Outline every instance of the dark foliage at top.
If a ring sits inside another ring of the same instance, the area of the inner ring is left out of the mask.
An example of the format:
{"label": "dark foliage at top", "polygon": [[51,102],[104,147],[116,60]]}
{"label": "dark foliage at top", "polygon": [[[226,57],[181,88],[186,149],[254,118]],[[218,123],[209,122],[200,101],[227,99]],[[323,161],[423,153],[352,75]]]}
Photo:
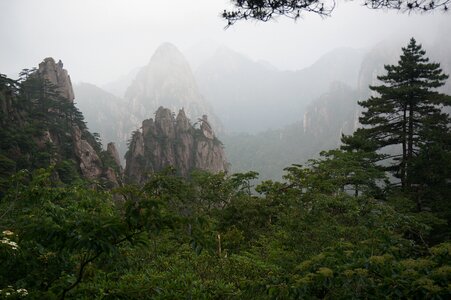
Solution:
{"label": "dark foliage at top", "polygon": [[[230,11],[224,10],[222,17],[227,20],[229,26],[240,20],[247,20],[268,21],[278,16],[283,16],[297,20],[304,13],[313,13],[322,16],[330,16],[334,9],[336,4],[336,0],[233,0],[232,2],[236,9]],[[404,12],[425,12],[440,9],[447,11],[450,0],[440,0],[436,1],[432,0],[363,0],[363,5],[373,9],[381,9],[398,10]]]}

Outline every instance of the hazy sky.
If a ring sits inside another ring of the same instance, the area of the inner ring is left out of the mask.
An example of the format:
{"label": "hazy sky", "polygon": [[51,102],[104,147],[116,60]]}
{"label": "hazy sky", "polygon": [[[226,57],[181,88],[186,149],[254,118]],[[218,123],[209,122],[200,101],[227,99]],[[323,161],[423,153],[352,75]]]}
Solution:
{"label": "hazy sky", "polygon": [[451,15],[440,12],[421,15],[411,15],[394,12],[374,11],[361,6],[360,2],[338,1],[338,5],[331,18],[323,19],[316,15],[306,15],[295,23],[287,18],[267,23],[241,22],[224,31],[225,22],[219,17],[220,12],[230,4],[227,0],[23,0],[0,0],[0,72],[14,77],[21,69],[36,66],[44,58],[50,56],[63,61],[74,82],[83,81],[101,85],[147,63],[156,48],[163,42],[173,42],[182,52],[187,51],[200,42],[210,41],[227,46],[252,58],[266,60],[281,69],[298,69],[309,65],[323,54],[337,47],[366,48],[382,40],[396,36],[406,37],[406,44],[411,35],[421,42],[436,39],[439,26],[448,28],[440,34],[451,34]]}

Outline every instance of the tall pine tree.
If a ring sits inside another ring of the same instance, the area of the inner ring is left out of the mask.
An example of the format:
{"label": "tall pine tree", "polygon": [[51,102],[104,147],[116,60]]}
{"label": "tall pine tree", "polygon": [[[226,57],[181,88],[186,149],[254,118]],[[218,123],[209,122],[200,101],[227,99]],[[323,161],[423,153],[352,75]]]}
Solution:
{"label": "tall pine tree", "polygon": [[391,159],[391,166],[386,169],[392,171],[395,176],[399,178],[403,189],[407,191],[412,189],[415,160],[424,146],[434,142],[438,135],[449,135],[449,115],[443,113],[443,107],[451,104],[451,96],[439,93],[436,89],[444,85],[448,76],[443,73],[439,63],[431,63],[425,55],[426,53],[418,43],[412,38],[408,46],[402,49],[402,54],[397,65],[385,65],[386,75],[377,77],[383,84],[369,88],[378,94],[358,103],[365,109],[359,120],[363,127],[355,132],[354,136],[342,137],[346,148],[364,148],[377,151],[389,146],[397,146],[402,149],[395,154],[383,156]]}

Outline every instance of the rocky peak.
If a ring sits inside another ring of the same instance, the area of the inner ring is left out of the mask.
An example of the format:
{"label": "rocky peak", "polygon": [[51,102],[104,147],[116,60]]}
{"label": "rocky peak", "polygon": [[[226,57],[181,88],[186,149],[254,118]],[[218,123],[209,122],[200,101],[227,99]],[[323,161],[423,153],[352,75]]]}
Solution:
{"label": "rocky peak", "polygon": [[156,134],[156,129],[155,124],[153,121],[153,119],[147,119],[142,122],[142,131],[144,136],[146,136],[150,133],[152,134]]}
{"label": "rocky peak", "polygon": [[180,109],[178,114],[176,118],[176,128],[178,132],[184,132],[188,131],[191,127],[191,126],[190,122],[185,113],[184,108]]}
{"label": "rocky peak", "polygon": [[70,102],[73,102],[74,98],[74,94],[72,85],[70,77],[68,74],[67,70],[63,68],[63,64],[60,59],[56,64],[54,58],[48,57],[43,60],[39,65],[38,72],[39,76],[44,79],[47,80],[56,86],[60,94]]}
{"label": "rocky peak", "polygon": [[152,113],[158,110],[162,106],[166,107],[172,111],[177,111],[180,107],[184,107],[184,111],[188,117],[193,119],[203,114],[207,114],[212,118],[211,122],[218,130],[220,122],[214,115],[211,107],[205,100],[198,88],[197,83],[188,62],[179,50],[173,44],[165,43],[158,48],[151,58],[147,66],[143,67],[138,73],[130,86],[125,93],[126,100],[129,104],[130,112],[136,125]]}
{"label": "rocky peak", "polygon": [[160,106],[157,111],[155,117],[155,126],[157,130],[159,135],[163,137],[174,138],[175,136],[175,121],[171,111],[168,109]]}
{"label": "rocky peak", "polygon": [[208,121],[208,117],[207,115],[203,115],[201,119],[198,120],[201,122],[200,128],[203,134],[206,138],[211,139],[213,140],[215,136],[212,128],[209,122]]}
{"label": "rocky peak", "polygon": [[151,119],[144,120],[142,124],[142,131],[135,131],[132,138],[129,149],[126,156],[126,165],[125,174],[127,182],[143,183],[146,178],[146,174],[151,174],[160,171],[166,167],[172,166],[177,170],[180,175],[187,177],[193,170],[198,169],[204,170],[215,173],[227,170],[227,164],[222,144],[214,136],[213,130],[208,122],[206,114],[200,120],[200,128],[195,128],[185,114],[184,109],[179,110],[177,117],[167,108],[160,107],[155,114],[155,122]]}
{"label": "rocky peak", "polygon": [[174,45],[167,43],[159,47],[152,56],[147,66],[140,70],[131,85],[126,92],[126,98],[132,99],[137,97],[144,96],[149,97],[149,100],[155,101],[158,106],[154,107],[154,111],[162,104],[168,105],[177,103],[160,103],[170,97],[174,101],[196,102],[203,101],[200,96],[194,77],[187,61]]}
{"label": "rocky peak", "polygon": [[150,62],[153,63],[164,63],[167,65],[184,65],[188,63],[182,54],[177,48],[176,46],[170,43],[166,42],[166,43],[161,44],[157,49],[153,55]]}

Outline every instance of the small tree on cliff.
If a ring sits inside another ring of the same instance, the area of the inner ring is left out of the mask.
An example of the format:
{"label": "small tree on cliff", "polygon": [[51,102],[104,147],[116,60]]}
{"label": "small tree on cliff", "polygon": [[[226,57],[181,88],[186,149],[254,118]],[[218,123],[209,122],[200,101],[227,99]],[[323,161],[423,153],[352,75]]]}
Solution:
{"label": "small tree on cliff", "polygon": [[444,85],[448,75],[443,74],[439,63],[430,63],[420,45],[412,38],[406,48],[402,48],[403,52],[397,65],[385,65],[386,74],[377,78],[384,84],[377,86],[370,86],[371,90],[377,92],[378,96],[373,96],[366,100],[359,103],[365,110],[359,120],[364,127],[358,130],[353,136],[343,137],[344,148],[372,148],[376,151],[388,146],[400,145],[400,153],[384,157],[392,159],[392,165],[387,169],[400,179],[403,190],[410,190],[414,177],[413,172],[416,158],[420,155],[420,150],[434,142],[439,136],[449,135],[449,115],[442,112],[443,106],[451,105],[451,96],[439,93],[435,89]]}

